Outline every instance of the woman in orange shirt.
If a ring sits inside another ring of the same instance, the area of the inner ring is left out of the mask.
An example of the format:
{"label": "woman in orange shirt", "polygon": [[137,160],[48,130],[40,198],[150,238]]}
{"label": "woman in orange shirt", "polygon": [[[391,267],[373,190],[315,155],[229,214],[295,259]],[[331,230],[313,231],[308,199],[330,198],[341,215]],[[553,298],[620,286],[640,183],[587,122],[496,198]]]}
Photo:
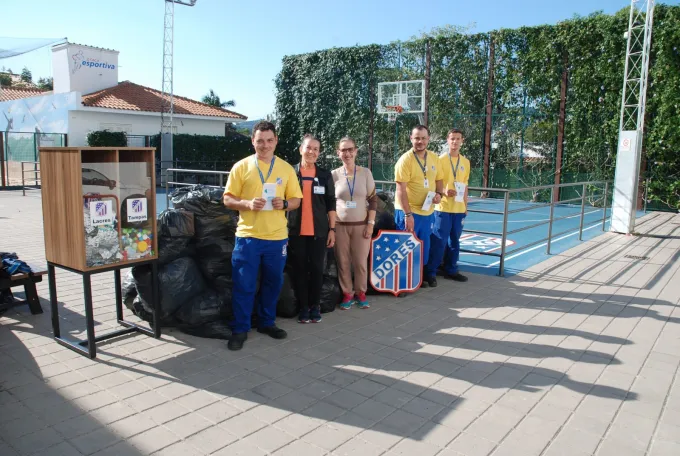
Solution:
{"label": "woman in orange shirt", "polygon": [[294,289],[300,308],[298,323],[317,323],[321,321],[320,298],[323,281],[323,262],[328,248],[334,247],[335,241],[336,202],[334,181],[330,172],[316,165],[321,145],[318,139],[309,134],[304,136],[300,149],[301,161],[295,168],[303,194],[302,203],[298,209],[289,213],[288,225],[289,231],[289,260],[294,269],[292,276]]}

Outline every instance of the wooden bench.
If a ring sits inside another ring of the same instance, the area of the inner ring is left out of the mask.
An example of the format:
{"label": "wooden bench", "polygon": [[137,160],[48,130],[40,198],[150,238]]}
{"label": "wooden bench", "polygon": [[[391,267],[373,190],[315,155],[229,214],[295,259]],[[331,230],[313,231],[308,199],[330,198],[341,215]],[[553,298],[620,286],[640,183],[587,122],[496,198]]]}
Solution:
{"label": "wooden bench", "polygon": [[29,264],[33,272],[29,273],[12,275],[8,278],[4,278],[0,277],[0,290],[10,289],[19,286],[23,286],[25,291],[26,299],[22,300],[15,299],[13,304],[10,304],[11,307],[24,304],[28,304],[30,311],[34,315],[43,313],[36,289],[36,283],[41,282],[43,277],[47,272],[46,266],[38,266],[33,264]]}

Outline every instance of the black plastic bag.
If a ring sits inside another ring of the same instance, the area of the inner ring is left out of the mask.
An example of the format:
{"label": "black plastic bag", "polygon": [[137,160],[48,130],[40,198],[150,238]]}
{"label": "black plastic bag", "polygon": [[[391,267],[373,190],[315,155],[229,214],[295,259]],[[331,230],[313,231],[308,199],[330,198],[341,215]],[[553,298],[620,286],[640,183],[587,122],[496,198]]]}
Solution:
{"label": "black plastic bag", "polygon": [[180,258],[192,256],[195,254],[195,249],[191,244],[192,238],[188,237],[179,237],[175,238],[167,237],[159,237],[158,242],[159,250],[158,259],[159,265],[164,265],[172,262]]}
{"label": "black plastic bag", "polygon": [[132,270],[130,268],[122,278],[121,285],[121,292],[124,305],[129,309],[134,311],[133,303],[138,294],[135,284],[135,280],[132,274]]}
{"label": "black plastic bag", "polygon": [[378,198],[377,201],[378,203],[376,211],[376,223],[373,230],[373,237],[377,236],[380,230],[396,230],[396,225],[394,219],[394,214],[395,212],[393,196],[387,193],[381,192],[377,194]]}
{"label": "black plastic bag", "polygon": [[276,312],[277,316],[284,318],[292,318],[298,315],[299,311],[298,303],[294,293],[294,290],[292,284],[292,280],[288,272],[286,270],[283,274],[283,283],[277,304]]}
{"label": "black plastic bag", "polygon": [[342,291],[340,287],[338,279],[332,277],[324,276],[324,280],[321,291],[320,304],[321,312],[326,313],[333,312],[338,304],[342,301]]}
{"label": "black plastic bag", "polygon": [[204,277],[210,282],[214,281],[217,277],[224,276],[232,277],[232,254],[234,247],[234,242],[225,239],[215,238],[211,238],[210,240],[196,246],[195,259]]}
{"label": "black plastic bag", "polygon": [[185,210],[169,208],[160,213],[157,220],[158,236],[162,238],[176,238],[185,237],[190,238],[194,236],[195,230],[194,213]]}
{"label": "black plastic bag", "polygon": [[213,322],[227,319],[227,306],[224,304],[231,301],[231,293],[227,293],[225,289],[219,293],[215,290],[211,289],[206,289],[203,293],[197,294],[182,305],[174,315],[179,324],[185,328],[190,327],[198,327]]}
{"label": "black plastic bag", "polygon": [[180,331],[190,335],[203,338],[207,338],[228,340],[232,334],[231,328],[227,321],[220,320],[216,321],[210,322],[197,326],[195,326],[180,324],[177,327]]}
{"label": "black plastic bag", "polygon": [[[203,293],[206,287],[205,283],[195,262],[190,257],[183,257],[159,268],[159,293],[161,312],[160,319],[163,324],[171,319],[172,315],[186,302]],[[152,304],[151,268],[147,266],[133,267],[132,272],[138,293],[147,312],[153,312]]]}
{"label": "black plastic bag", "polygon": [[337,278],[338,276],[337,264],[335,259],[334,250],[332,249],[328,249],[324,258],[323,271],[324,276],[328,276],[330,277]]}
{"label": "black plastic bag", "polygon": [[152,323],[153,321],[153,314],[146,310],[141,298],[137,296],[132,303],[131,309],[136,316],[145,321]]}
{"label": "black plastic bag", "polygon": [[195,226],[196,232],[195,239],[200,243],[209,242],[212,238],[229,239],[234,240],[238,221],[238,213],[233,211],[229,211],[233,213],[224,214],[219,216],[196,216],[195,221]]}
{"label": "black plastic bag", "polygon": [[177,189],[170,195],[174,208],[184,209],[194,213],[197,216],[217,217],[234,212],[224,206],[223,201],[223,189],[210,187],[198,184],[200,185],[187,186]]}

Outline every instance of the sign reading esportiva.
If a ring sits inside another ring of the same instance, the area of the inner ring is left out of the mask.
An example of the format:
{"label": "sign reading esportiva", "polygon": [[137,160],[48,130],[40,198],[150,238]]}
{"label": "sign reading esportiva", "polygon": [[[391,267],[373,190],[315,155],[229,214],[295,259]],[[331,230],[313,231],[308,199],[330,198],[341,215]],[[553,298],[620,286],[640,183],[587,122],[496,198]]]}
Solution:
{"label": "sign reading esportiva", "polygon": [[110,64],[107,62],[101,62],[96,59],[91,59],[87,58],[87,59],[82,60],[81,64],[82,66],[86,66],[92,68],[100,68],[114,70],[116,65]]}

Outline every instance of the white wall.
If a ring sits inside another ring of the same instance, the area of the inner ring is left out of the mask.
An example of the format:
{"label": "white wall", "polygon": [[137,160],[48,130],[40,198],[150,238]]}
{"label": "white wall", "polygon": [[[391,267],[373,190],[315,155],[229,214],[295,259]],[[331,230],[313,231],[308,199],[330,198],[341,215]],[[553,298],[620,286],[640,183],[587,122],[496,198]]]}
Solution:
{"label": "white wall", "polygon": [[75,91],[86,94],[117,85],[118,81],[118,51],[108,50],[68,43],[53,48],[52,60],[53,66],[54,92],[58,93]]}
{"label": "white wall", "polygon": [[[85,110],[70,111],[68,125],[68,140],[70,146],[87,146],[87,134],[92,131],[107,129],[111,131],[124,131],[129,135],[154,135],[160,133],[160,113],[153,115],[144,115],[121,112],[104,112]],[[195,118],[179,118],[175,116],[176,134],[193,134],[219,136],[224,136],[225,124],[229,119],[218,120]]]}

